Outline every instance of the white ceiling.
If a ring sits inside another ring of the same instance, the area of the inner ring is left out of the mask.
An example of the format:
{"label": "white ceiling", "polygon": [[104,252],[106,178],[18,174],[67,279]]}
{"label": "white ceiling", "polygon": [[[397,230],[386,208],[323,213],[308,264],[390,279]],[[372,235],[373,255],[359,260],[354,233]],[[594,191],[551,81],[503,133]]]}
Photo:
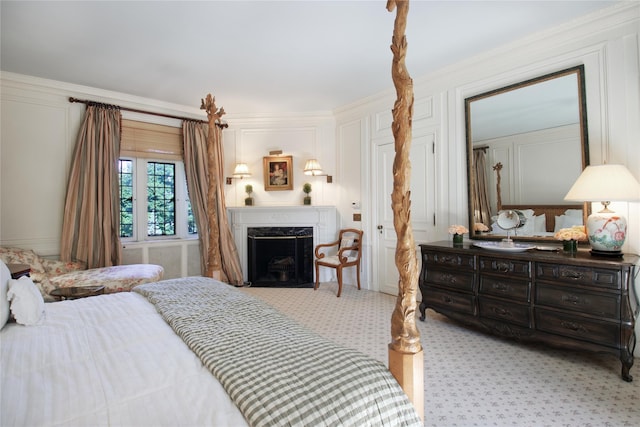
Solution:
{"label": "white ceiling", "polygon": [[[391,38],[395,14],[386,10],[386,1],[74,1],[2,1],[0,5],[1,23],[0,65],[2,70],[114,91],[197,108],[206,93],[212,93],[229,114],[328,111],[391,88]],[[407,33],[409,47],[406,65],[415,78],[479,53],[614,4],[616,1],[453,1],[415,0],[410,3]]]}

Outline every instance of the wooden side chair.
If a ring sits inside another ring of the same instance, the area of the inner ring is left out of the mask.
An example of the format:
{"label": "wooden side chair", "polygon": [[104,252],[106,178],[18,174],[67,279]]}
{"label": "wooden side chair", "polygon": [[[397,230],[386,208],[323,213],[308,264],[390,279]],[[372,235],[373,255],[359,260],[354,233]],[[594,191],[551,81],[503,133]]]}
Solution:
{"label": "wooden side chair", "polygon": [[[325,267],[332,268],[336,270],[338,285],[337,297],[340,297],[342,291],[343,269],[347,267],[356,267],[357,286],[360,290],[360,271],[361,249],[363,231],[356,229],[342,229],[339,233],[338,240],[334,242],[322,244],[318,244],[315,248],[315,283],[314,290],[317,290],[319,283],[319,267]],[[337,248],[337,253],[333,255],[327,255],[332,252],[331,248]]]}

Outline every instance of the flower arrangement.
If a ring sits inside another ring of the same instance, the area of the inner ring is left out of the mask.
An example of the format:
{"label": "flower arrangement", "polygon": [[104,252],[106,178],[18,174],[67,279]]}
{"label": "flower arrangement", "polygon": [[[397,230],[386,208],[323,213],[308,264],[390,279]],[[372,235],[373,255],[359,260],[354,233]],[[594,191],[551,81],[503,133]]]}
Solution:
{"label": "flower arrangement", "polygon": [[477,222],[475,223],[474,224],[474,231],[479,232],[484,232],[489,231],[489,227],[483,223]]}
{"label": "flower arrangement", "polygon": [[454,235],[461,235],[467,233],[469,231],[465,226],[461,225],[451,225],[448,229],[448,233]]}
{"label": "flower arrangement", "polygon": [[558,231],[554,234],[554,238],[558,240],[566,241],[568,240],[585,241],[587,240],[587,236],[585,227],[581,225],[575,226],[568,228],[563,228]]}

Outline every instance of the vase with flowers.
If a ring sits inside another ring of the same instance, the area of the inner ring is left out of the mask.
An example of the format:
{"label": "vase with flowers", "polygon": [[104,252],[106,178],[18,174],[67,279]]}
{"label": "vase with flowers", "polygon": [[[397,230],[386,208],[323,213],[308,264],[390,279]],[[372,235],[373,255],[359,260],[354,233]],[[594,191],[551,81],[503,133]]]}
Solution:
{"label": "vase with flowers", "polygon": [[563,251],[567,253],[573,254],[577,253],[578,243],[580,241],[586,241],[587,237],[585,227],[581,225],[568,228],[563,228],[559,230],[554,234],[554,238],[563,242]]}
{"label": "vase with flowers", "polygon": [[453,239],[453,244],[456,245],[461,245],[463,242],[463,234],[467,233],[469,231],[465,226],[461,225],[451,225],[448,229],[449,234],[451,234]]}
{"label": "vase with flowers", "polygon": [[478,234],[480,234],[484,232],[488,232],[489,231],[489,227],[483,223],[479,222],[475,222],[473,227],[475,232]]}

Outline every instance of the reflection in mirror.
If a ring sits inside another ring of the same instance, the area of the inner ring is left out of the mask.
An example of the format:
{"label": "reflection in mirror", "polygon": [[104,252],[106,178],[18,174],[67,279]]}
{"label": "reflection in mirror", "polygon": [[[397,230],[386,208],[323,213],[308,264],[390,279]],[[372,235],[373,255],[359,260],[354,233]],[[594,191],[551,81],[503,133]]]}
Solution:
{"label": "reflection in mirror", "polygon": [[497,225],[496,220],[499,213],[505,210],[518,210],[524,214],[526,221],[512,237],[521,240],[552,240],[554,232],[561,228],[584,224],[587,214],[587,205],[568,205],[563,198],[588,163],[588,151],[585,95],[584,90],[584,66],[578,66],[465,99],[467,136],[470,237],[476,239],[502,239],[507,233]]}

